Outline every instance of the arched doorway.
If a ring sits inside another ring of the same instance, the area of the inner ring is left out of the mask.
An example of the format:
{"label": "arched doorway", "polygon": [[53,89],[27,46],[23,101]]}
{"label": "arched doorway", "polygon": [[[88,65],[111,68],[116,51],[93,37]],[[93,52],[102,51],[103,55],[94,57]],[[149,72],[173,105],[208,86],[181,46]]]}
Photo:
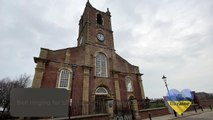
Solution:
{"label": "arched doorway", "polygon": [[95,109],[96,113],[105,113],[106,111],[106,101],[105,101],[107,97],[108,93],[107,89],[104,87],[98,87],[95,92]]}

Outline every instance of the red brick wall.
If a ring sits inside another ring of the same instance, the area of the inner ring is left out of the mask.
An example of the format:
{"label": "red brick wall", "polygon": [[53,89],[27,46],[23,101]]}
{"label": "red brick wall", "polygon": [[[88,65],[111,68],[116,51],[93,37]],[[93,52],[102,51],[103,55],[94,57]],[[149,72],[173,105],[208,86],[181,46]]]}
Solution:
{"label": "red brick wall", "polygon": [[76,47],[74,48],[70,48],[70,63],[74,63],[78,65],[83,65],[84,64],[85,54],[83,47]]}
{"label": "red brick wall", "polygon": [[211,105],[213,109],[213,100],[207,100],[205,101],[200,101],[201,106],[205,108],[205,107],[209,107],[209,105]]}
{"label": "red brick wall", "polygon": [[137,75],[132,75],[132,81],[133,83],[135,96],[137,100],[141,100],[142,99],[140,87]]}
{"label": "red brick wall", "polygon": [[127,95],[127,91],[125,81],[125,77],[127,76],[123,75],[119,75],[119,79],[118,77],[119,81],[120,93],[121,101],[125,100],[123,101],[128,100],[127,98],[128,96]]}
{"label": "red brick wall", "polygon": [[51,51],[49,50],[48,54],[47,59],[51,61],[47,63],[45,67],[45,70],[43,75],[43,79],[41,85],[41,87],[46,88],[55,88],[56,84],[57,76],[58,69],[59,70],[61,67],[59,63],[52,62],[55,61],[60,62],[64,62],[65,58],[65,54],[66,50]]}
{"label": "red brick wall", "polygon": [[82,82],[83,78],[82,79],[83,75],[83,67],[77,67],[77,69],[76,69],[74,78],[73,83],[73,87],[72,91],[73,89],[72,100],[73,98],[72,102],[73,100],[72,107],[72,115],[81,115],[82,107],[81,108],[82,102],[82,95],[83,81]]}
{"label": "red brick wall", "polygon": [[57,73],[59,65],[55,63],[49,63],[47,67],[46,65],[46,68],[44,72],[43,79],[41,85],[43,88],[55,88],[56,87]]}

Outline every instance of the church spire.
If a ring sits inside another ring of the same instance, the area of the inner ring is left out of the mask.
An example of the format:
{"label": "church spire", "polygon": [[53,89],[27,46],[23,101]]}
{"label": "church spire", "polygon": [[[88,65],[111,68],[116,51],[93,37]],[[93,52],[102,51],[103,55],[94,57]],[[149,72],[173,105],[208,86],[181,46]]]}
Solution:
{"label": "church spire", "polygon": [[89,1],[90,0],[87,0],[86,6],[87,5],[88,6],[92,6]]}

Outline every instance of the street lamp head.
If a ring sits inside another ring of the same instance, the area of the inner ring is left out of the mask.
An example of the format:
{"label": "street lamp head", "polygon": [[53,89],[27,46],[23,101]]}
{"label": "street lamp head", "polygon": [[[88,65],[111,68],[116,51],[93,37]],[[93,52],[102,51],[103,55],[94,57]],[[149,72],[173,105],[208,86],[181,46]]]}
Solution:
{"label": "street lamp head", "polygon": [[162,79],[166,82],[167,77],[166,77],[163,75]]}

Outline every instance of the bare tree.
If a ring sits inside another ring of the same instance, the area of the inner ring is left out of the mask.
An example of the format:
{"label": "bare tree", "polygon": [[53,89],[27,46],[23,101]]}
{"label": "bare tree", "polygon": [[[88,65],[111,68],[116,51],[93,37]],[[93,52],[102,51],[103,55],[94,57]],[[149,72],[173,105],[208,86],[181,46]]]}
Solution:
{"label": "bare tree", "polygon": [[[24,88],[28,87],[30,80],[31,76],[26,74],[24,74],[20,75],[15,81],[14,79],[14,84],[15,86],[13,87],[17,88]],[[17,86],[18,87],[16,87],[16,86]]]}
{"label": "bare tree", "polygon": [[9,102],[10,104],[10,91],[14,88],[25,88],[29,85],[30,79],[30,75],[24,74],[21,75],[17,78],[13,80],[12,80],[9,78],[4,78],[0,80],[0,107],[4,108],[3,109],[2,114],[6,111],[5,110],[9,111],[10,107]]}

